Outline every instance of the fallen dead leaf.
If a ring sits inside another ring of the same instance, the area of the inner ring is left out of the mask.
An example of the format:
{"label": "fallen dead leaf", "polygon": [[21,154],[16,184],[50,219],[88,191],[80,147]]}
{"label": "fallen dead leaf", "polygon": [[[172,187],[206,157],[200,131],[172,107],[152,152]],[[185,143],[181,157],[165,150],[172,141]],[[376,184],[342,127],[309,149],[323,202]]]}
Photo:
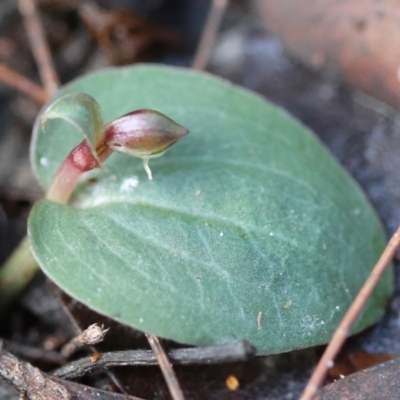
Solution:
{"label": "fallen dead leaf", "polygon": [[258,4],[266,24],[267,30],[280,36],[290,51],[308,64],[332,75],[340,77],[369,94],[386,102],[400,111],[400,48],[398,40],[400,33],[400,3],[396,0],[355,0],[351,1],[333,0],[310,0],[306,3],[295,0],[259,0]]}

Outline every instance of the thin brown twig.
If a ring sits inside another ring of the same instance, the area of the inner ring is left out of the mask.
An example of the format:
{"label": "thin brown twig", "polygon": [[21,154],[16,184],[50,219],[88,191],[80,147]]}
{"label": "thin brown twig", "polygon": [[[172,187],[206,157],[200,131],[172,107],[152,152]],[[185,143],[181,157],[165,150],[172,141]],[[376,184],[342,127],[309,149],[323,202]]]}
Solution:
{"label": "thin brown twig", "polygon": [[45,36],[35,4],[35,0],[18,0],[19,8],[24,20],[24,22],[28,37],[39,71],[41,79],[45,89],[49,96],[53,96],[56,92],[59,86],[59,82],[52,58]]}
{"label": "thin brown twig", "polygon": [[336,330],[330,342],[320,360],[301,396],[300,400],[312,400],[315,396],[325,377],[329,368],[332,366],[334,358],[336,357],[348,335],[349,331],[361,312],[385,270],[392,260],[400,246],[400,226],[390,240],[384,251],[366,281]]}
{"label": "thin brown twig", "polygon": [[209,60],[216,36],[218,30],[223,16],[229,0],[212,0],[211,8],[208,14],[207,18],[198,47],[192,64],[192,68],[196,70],[204,70]]}
{"label": "thin brown twig", "polygon": [[18,73],[2,63],[0,63],[0,81],[9,86],[16,89],[30,97],[34,100],[40,104],[44,104],[49,100],[49,96],[43,88],[24,76]]}
{"label": "thin brown twig", "polygon": [[184,400],[184,396],[178,380],[175,374],[171,364],[168,358],[157,337],[150,334],[146,334],[147,339],[157,359],[159,365],[164,377],[173,400]]}

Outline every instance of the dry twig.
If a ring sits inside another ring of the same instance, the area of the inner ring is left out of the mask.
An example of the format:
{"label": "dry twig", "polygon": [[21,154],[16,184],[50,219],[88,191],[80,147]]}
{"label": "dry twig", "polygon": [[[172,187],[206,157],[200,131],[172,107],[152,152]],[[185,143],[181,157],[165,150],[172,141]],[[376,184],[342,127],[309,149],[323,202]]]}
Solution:
{"label": "dry twig", "polygon": [[0,63],[0,81],[9,86],[16,89],[30,97],[38,103],[43,104],[49,100],[49,96],[45,90],[40,86],[23,76],[11,69],[3,63]]}
{"label": "dry twig", "polygon": [[192,66],[193,69],[198,70],[204,70],[209,60],[216,36],[219,27],[226,8],[229,0],[212,0],[212,3],[202,34],[194,59]]}
{"label": "dry twig", "polygon": [[392,237],[371,273],[336,330],[330,342],[320,360],[300,399],[301,400],[312,400],[315,396],[319,387],[322,383],[326,375],[328,370],[332,365],[334,359],[340,350],[352,326],[360,314],[386,268],[392,260],[400,246],[400,226]]}
{"label": "dry twig", "polygon": [[59,86],[59,82],[52,58],[38,14],[35,5],[35,0],[18,0],[20,11],[24,19],[24,22],[28,37],[39,71],[44,87],[49,96],[53,96],[56,92]]}
{"label": "dry twig", "polygon": [[[53,372],[53,375],[65,379],[75,379],[93,371],[106,370],[112,367],[154,365],[158,365],[153,351],[149,350],[127,350],[104,353],[100,354],[100,358],[94,362],[89,356],[72,362],[59,368]],[[247,361],[255,356],[255,349],[246,341],[236,342],[218,346],[175,349],[168,351],[168,355],[169,359],[173,365],[205,365],[243,361]]]}
{"label": "dry twig", "polygon": [[61,355],[67,358],[71,356],[76,351],[84,346],[89,345],[93,345],[99,343],[104,340],[104,335],[108,332],[109,328],[104,330],[104,325],[100,326],[96,323],[91,325],[77,336],[69,342],[62,347],[61,351]]}
{"label": "dry twig", "polygon": [[147,339],[157,359],[159,365],[164,377],[173,400],[184,400],[184,396],[179,384],[179,382],[174,372],[171,364],[168,358],[157,337],[150,334],[146,334]]}

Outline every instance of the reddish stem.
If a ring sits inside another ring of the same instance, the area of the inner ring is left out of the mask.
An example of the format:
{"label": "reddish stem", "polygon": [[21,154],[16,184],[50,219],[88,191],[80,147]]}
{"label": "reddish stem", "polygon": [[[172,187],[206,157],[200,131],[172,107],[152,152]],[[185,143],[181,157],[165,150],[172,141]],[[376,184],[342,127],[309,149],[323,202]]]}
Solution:
{"label": "reddish stem", "polygon": [[105,161],[109,157],[112,152],[103,142],[99,143],[96,149],[98,160],[94,157],[90,148],[86,140],[83,140],[78,146],[73,149],[58,170],[47,193],[46,198],[53,201],[64,204],[67,204],[73,191],[75,188],[82,174],[95,168],[99,168],[101,165],[100,163]]}

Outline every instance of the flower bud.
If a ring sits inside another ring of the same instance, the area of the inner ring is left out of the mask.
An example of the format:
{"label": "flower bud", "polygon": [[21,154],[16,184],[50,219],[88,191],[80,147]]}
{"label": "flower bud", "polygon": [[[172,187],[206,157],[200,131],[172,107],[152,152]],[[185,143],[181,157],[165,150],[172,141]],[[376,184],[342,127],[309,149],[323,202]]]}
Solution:
{"label": "flower bud", "polygon": [[170,147],[180,139],[188,134],[188,130],[161,113],[153,110],[143,109],[128,113],[107,124],[104,128],[104,141],[109,148],[115,151],[144,159],[144,168],[151,180],[151,172],[147,164],[149,159],[161,156]]}
{"label": "flower bud", "polygon": [[47,199],[61,203],[66,205],[82,173],[98,167],[115,151],[142,158],[144,167],[150,180],[152,179],[152,174],[148,164],[149,159],[160,156],[170,147],[180,139],[190,133],[187,129],[157,111],[145,109],[134,111],[124,115],[105,125],[103,123],[101,108],[94,98],[84,93],[68,93],[61,97],[48,107],[35,125],[36,132],[40,127],[43,131],[45,123],[50,119],[60,119],[70,124],[84,136],[84,141],[73,149],[56,173],[46,194]]}

